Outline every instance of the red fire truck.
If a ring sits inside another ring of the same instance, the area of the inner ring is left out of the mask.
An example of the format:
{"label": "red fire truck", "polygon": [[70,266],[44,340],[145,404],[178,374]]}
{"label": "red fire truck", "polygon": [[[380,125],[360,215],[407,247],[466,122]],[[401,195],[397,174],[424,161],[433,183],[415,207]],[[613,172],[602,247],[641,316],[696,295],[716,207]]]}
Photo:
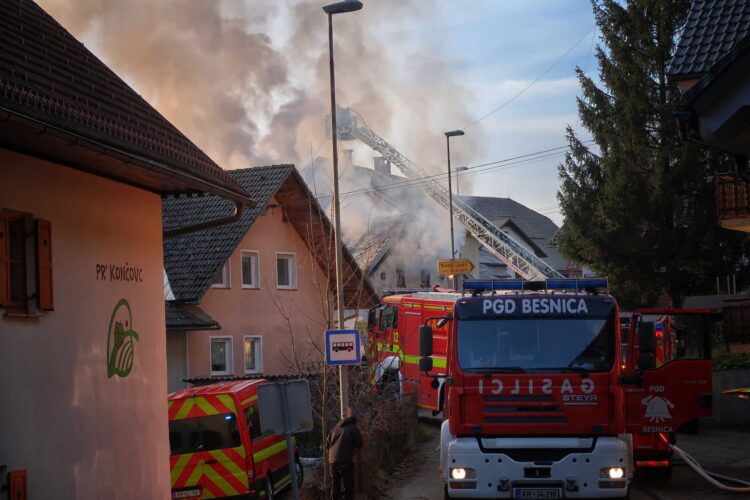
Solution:
{"label": "red fire truck", "polygon": [[436,412],[444,407],[445,420],[441,429],[441,468],[447,498],[582,498],[626,496],[634,470],[633,455],[634,434],[670,433],[681,424],[706,413],[697,402],[706,390],[705,375],[689,376],[696,366],[695,360],[676,359],[657,369],[649,360],[656,348],[654,331],[634,313],[641,348],[631,369],[623,361],[623,342],[616,300],[606,293],[606,280],[549,280],[545,282],[501,281],[466,282],[464,294],[417,292],[385,297],[381,306],[370,313],[370,346],[374,381],[382,386],[395,382],[401,392],[418,391],[420,405]]}
{"label": "red fire truck", "polygon": [[417,393],[419,408],[432,411],[436,415],[441,411],[444,400],[443,384],[445,379],[449,324],[434,328],[433,373],[427,377],[419,371],[419,327],[432,319],[439,319],[452,312],[454,303],[462,295],[454,292],[441,291],[437,286],[435,290],[401,290],[396,293],[391,292],[384,297],[381,304],[371,309],[368,324],[368,336],[367,357],[371,371],[371,382],[381,391],[405,394]]}
{"label": "red fire truck", "polygon": [[677,429],[693,432],[697,431],[697,418],[712,415],[712,366],[710,358],[710,334],[712,322],[716,315],[712,309],[652,309],[638,309],[633,312],[625,341],[628,348],[621,381],[625,393],[627,421],[625,430],[633,436],[635,468],[654,476],[664,478],[670,477],[672,470],[671,454],[666,441],[675,444]]}

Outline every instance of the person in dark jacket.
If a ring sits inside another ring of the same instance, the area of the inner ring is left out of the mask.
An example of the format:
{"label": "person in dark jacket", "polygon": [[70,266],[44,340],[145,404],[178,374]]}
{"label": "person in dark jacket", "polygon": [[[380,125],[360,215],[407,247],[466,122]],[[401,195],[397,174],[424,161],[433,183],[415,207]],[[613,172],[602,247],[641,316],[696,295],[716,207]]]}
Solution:
{"label": "person in dark jacket", "polygon": [[355,496],[354,480],[355,464],[354,458],[356,454],[358,464],[360,460],[360,452],[363,446],[362,434],[357,426],[357,420],[350,407],[347,411],[347,417],[339,422],[330,432],[326,440],[332,485],[332,500],[342,500],[341,483],[343,481],[345,500],[353,500]]}

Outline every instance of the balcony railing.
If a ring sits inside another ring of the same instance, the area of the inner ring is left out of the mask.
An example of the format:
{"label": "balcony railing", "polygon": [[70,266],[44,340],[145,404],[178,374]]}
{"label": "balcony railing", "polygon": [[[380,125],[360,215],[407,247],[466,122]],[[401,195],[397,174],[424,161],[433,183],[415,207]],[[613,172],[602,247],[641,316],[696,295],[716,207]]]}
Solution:
{"label": "balcony railing", "polygon": [[715,194],[717,213],[720,225],[725,228],[746,232],[750,232],[750,184],[736,178],[728,176],[721,176],[716,179],[715,188]]}

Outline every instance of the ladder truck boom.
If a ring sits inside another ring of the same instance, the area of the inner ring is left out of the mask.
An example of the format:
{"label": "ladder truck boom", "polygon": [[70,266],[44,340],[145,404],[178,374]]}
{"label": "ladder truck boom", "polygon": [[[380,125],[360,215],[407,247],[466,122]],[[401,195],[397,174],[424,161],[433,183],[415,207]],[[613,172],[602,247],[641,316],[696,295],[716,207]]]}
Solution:
{"label": "ladder truck boom", "polygon": [[[485,217],[458,197],[453,197],[453,212],[455,219],[459,221],[473,237],[479,241],[487,250],[526,280],[530,281],[551,278],[563,278],[561,274],[509,235],[501,230]],[[341,140],[352,140],[357,139],[366,144],[393,164],[409,179],[423,181],[423,186],[429,196],[445,209],[450,209],[450,197],[447,189],[374,132],[349,108],[337,108],[337,134]]]}

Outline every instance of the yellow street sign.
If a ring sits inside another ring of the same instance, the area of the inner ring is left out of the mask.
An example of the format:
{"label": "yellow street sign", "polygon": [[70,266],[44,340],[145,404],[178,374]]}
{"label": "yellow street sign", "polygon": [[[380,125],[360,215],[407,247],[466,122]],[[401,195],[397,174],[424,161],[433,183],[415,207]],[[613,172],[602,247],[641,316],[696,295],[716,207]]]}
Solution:
{"label": "yellow street sign", "polygon": [[474,268],[473,263],[467,259],[458,259],[454,260],[446,259],[438,259],[438,274],[444,275],[465,274],[470,273]]}

